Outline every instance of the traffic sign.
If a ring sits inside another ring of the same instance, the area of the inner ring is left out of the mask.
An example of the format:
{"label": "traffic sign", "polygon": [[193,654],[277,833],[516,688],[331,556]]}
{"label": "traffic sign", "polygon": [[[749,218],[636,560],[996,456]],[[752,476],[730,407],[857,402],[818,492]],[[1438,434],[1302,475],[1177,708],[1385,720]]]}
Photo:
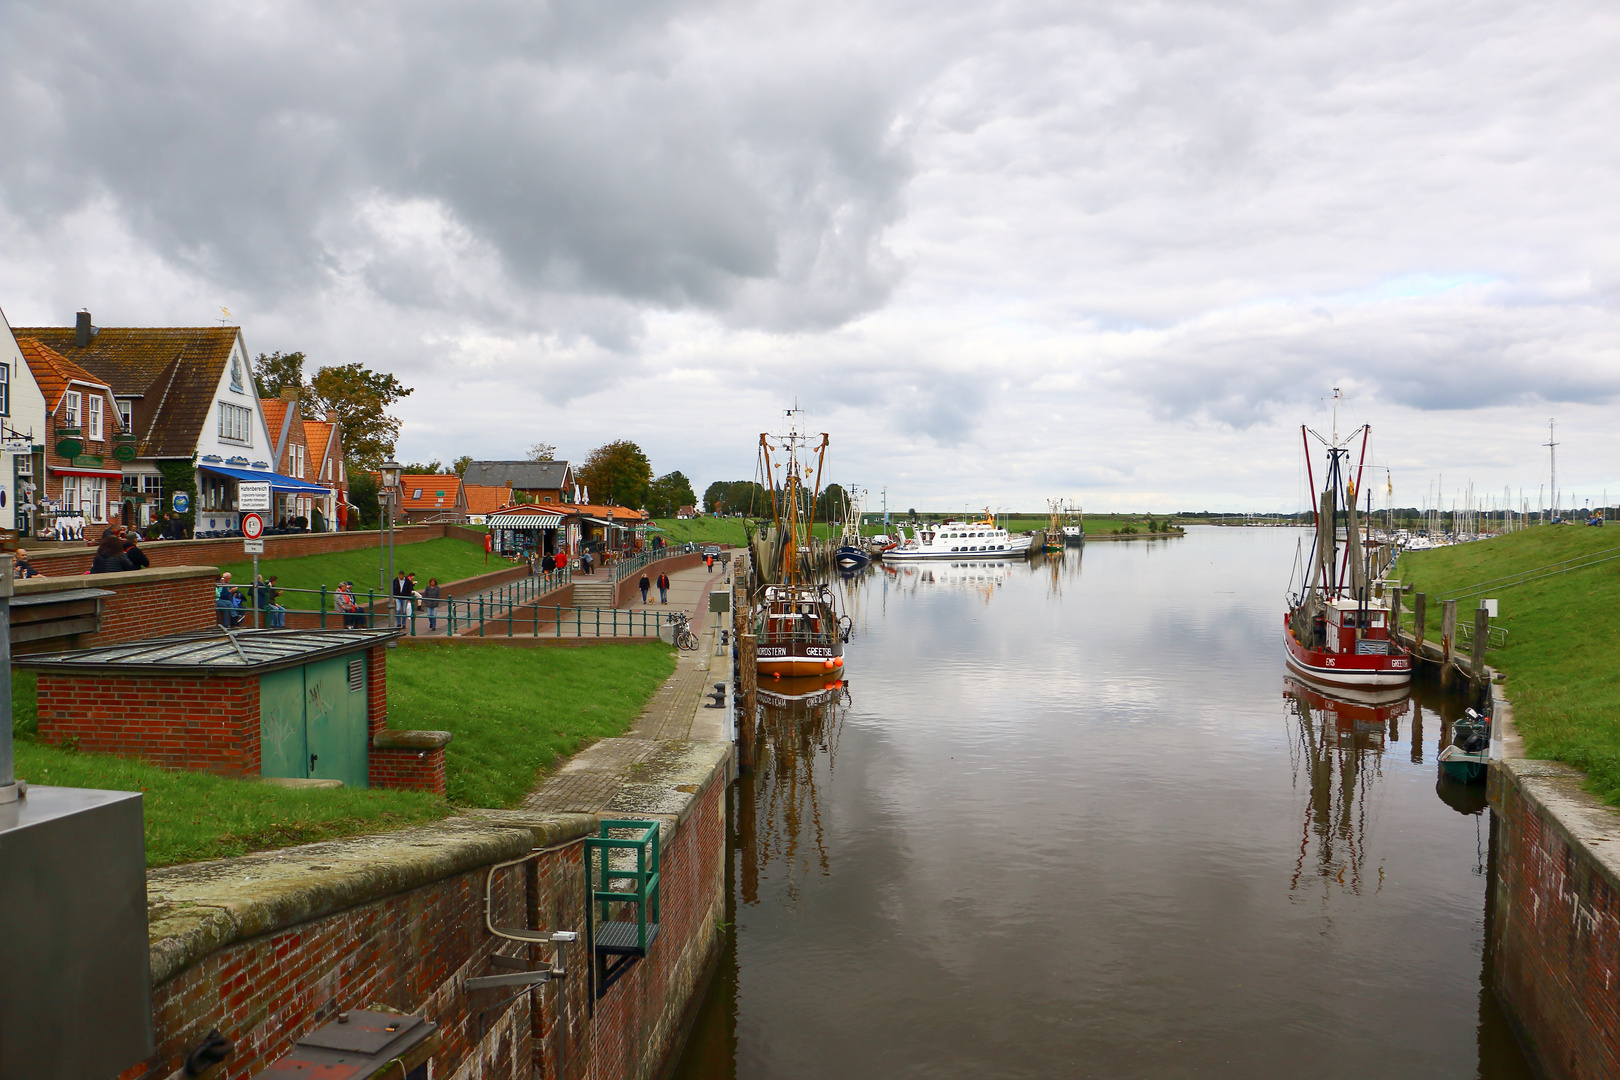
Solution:
{"label": "traffic sign", "polygon": [[239,482],[238,487],[238,508],[243,511],[262,511],[267,512],[271,510],[271,484],[267,481],[262,482]]}
{"label": "traffic sign", "polygon": [[258,555],[263,553],[265,549],[265,543],[263,539],[244,539],[244,554]]}
{"label": "traffic sign", "polygon": [[262,517],[255,513],[247,513],[242,516],[241,530],[245,540],[260,540],[263,534],[264,523]]}

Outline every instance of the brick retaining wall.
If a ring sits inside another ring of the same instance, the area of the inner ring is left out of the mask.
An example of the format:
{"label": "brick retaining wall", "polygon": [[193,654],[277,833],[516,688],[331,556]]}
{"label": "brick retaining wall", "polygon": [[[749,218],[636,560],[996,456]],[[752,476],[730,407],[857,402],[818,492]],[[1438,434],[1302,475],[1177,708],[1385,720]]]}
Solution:
{"label": "brick retaining wall", "polygon": [[1489,930],[1495,990],[1539,1074],[1554,1080],[1595,1080],[1620,1076],[1620,853],[1613,850],[1620,828],[1620,811],[1603,805],[1582,789],[1583,773],[1558,762],[1523,759],[1505,702],[1498,696],[1497,707],[1505,733],[1503,760],[1493,763],[1489,778],[1490,801],[1497,818],[1493,918]]}
{"label": "brick retaining wall", "polygon": [[203,629],[215,624],[214,592],[215,572],[213,567],[179,566],[128,572],[74,577],[51,577],[27,579],[15,583],[18,597],[48,596],[57,593],[87,588],[110,590],[114,595],[102,598],[99,630],[70,639],[56,638],[17,643],[14,648],[18,654],[111,644]]}
{"label": "brick retaining wall", "polygon": [[[121,1074],[121,1080],[171,1080],[187,1052],[215,1027],[238,1046],[216,1075],[219,1080],[246,1080],[288,1051],[298,1039],[342,1010],[378,1005],[422,1015],[441,1026],[445,1042],[433,1059],[433,1075],[458,1080],[585,1080],[650,1080],[668,1067],[684,1036],[683,1023],[702,993],[721,946],[729,747],[686,744],[703,762],[691,785],[674,786],[655,799],[662,830],[661,931],[648,953],[591,1008],[590,961],[585,949],[586,883],[582,848],[567,842],[597,830],[594,814],[482,811],[435,825],[148,872],[156,1055]],[[580,932],[580,942],[564,947],[568,978],[528,993],[466,990],[466,977],[496,973],[489,954],[529,955],[485,930],[483,898],[488,868],[538,848],[549,849],[530,864],[501,872],[494,884],[496,925]]]}
{"label": "brick retaining wall", "polygon": [[[142,541],[141,546],[153,567],[219,565],[244,561],[243,539],[235,538],[175,541]],[[317,533],[265,537],[265,560],[379,547],[379,533],[375,530],[347,532]],[[94,545],[30,544],[26,538],[21,543],[30,551],[30,561],[41,573],[52,577],[84,574],[90,568],[94,555]],[[395,545],[406,545],[444,537],[447,527],[442,524],[395,526]]]}

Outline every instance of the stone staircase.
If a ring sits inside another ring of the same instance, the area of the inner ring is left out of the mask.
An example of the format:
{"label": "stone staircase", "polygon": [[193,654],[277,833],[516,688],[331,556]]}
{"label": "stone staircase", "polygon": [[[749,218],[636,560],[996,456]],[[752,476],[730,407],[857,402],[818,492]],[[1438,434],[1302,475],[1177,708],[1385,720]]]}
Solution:
{"label": "stone staircase", "polygon": [[610,608],[614,606],[615,587],[611,576],[605,574],[594,576],[577,576],[573,578],[573,602],[575,606],[586,608]]}

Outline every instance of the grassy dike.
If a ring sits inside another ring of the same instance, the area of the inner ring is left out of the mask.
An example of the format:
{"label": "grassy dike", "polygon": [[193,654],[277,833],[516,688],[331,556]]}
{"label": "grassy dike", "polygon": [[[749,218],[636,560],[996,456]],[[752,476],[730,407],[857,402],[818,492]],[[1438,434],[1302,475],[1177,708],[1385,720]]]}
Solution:
{"label": "grassy dike", "polygon": [[14,730],[18,775],[35,784],[143,791],[148,865],[153,867],[224,857],[366,832],[382,831],[448,816],[460,807],[503,807],[517,804],[545,771],[591,742],[624,732],[676,665],[673,650],[663,645],[610,645],[563,649],[527,649],[496,646],[454,645],[389,651],[389,723],[396,728],[450,730],[455,736],[447,750],[448,800],[420,792],[381,790],[292,790],[248,780],[168,770],[135,759],[84,753],[38,742],[36,675],[31,672],[13,672]]}
{"label": "grassy dike", "polygon": [[[369,589],[377,589],[377,596],[387,598],[387,587],[378,587],[379,548],[371,547],[357,550],[279,559],[260,559],[259,573],[266,577],[276,575],[278,588],[319,590],[323,583],[328,589],[328,610],[333,608],[331,594],[339,580],[354,580],[357,594],[363,602]],[[415,574],[418,588],[425,588],[430,578],[436,577],[442,584],[510,567],[503,557],[491,555],[487,562],[481,545],[459,539],[439,538],[411,544],[395,544],[394,570]],[[221,572],[231,572],[235,586],[245,589],[252,580],[253,562],[249,559],[220,566]],[[319,594],[285,592],[279,601],[288,608],[316,609],[320,604]]]}
{"label": "grassy dike", "polygon": [[[1490,588],[1484,595],[1499,599],[1498,625],[1508,630],[1507,647],[1489,652],[1490,664],[1503,674],[1527,755],[1566,762],[1587,771],[1589,791],[1613,805],[1620,806],[1620,560],[1519,585]],[[1487,540],[1402,555],[1395,576],[1428,595],[1427,638],[1439,640],[1441,613],[1438,597],[1491,580],[1610,550],[1620,553],[1620,530],[1565,526],[1539,526]],[[1477,597],[1459,598],[1458,622],[1471,621]]]}

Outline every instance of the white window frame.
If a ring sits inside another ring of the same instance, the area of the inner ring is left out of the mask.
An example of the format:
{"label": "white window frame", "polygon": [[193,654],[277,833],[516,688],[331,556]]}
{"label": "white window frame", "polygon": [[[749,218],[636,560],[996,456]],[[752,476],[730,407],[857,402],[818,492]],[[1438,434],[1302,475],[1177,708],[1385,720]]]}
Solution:
{"label": "white window frame", "polygon": [[86,439],[94,441],[101,441],[104,437],[104,416],[103,397],[98,394],[89,394],[85,399],[86,415]]}
{"label": "white window frame", "polygon": [[121,429],[125,433],[131,433],[133,428],[132,413],[132,401],[128,399],[117,399],[115,402]]}
{"label": "white window frame", "polygon": [[252,438],[254,411],[250,408],[236,405],[226,402],[219,402],[219,438],[224,441],[250,447],[253,445]]}
{"label": "white window frame", "polygon": [[0,416],[10,416],[10,364],[0,364]]}
{"label": "white window frame", "polygon": [[81,400],[82,396],[78,391],[69,390],[64,393],[62,401],[62,422],[64,427],[75,428],[80,427],[82,406]]}

